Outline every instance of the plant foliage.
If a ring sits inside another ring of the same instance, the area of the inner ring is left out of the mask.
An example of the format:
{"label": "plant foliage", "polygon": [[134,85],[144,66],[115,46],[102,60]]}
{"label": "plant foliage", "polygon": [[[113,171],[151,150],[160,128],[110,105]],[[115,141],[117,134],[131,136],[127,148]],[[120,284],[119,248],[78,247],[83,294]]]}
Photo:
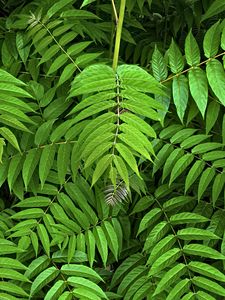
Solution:
{"label": "plant foliage", "polygon": [[0,260],[0,299],[33,299],[56,300],[86,299],[163,300],[225,299],[225,214],[224,210],[225,180],[225,119],[224,115],[225,97],[224,57],[225,53],[225,6],[222,1],[194,0],[124,0],[112,1],[96,0],[18,1],[2,0],[0,22]]}

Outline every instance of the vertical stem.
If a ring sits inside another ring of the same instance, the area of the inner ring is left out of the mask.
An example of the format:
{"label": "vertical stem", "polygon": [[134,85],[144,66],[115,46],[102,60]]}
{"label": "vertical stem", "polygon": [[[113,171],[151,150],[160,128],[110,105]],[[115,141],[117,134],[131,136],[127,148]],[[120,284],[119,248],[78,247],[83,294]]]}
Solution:
{"label": "vertical stem", "polygon": [[125,12],[125,8],[126,0],[121,0],[120,7],[119,17],[117,27],[116,37],[115,44],[114,54],[113,61],[113,66],[112,66],[115,71],[117,68],[119,55],[120,45],[122,31],[123,25],[124,16]]}

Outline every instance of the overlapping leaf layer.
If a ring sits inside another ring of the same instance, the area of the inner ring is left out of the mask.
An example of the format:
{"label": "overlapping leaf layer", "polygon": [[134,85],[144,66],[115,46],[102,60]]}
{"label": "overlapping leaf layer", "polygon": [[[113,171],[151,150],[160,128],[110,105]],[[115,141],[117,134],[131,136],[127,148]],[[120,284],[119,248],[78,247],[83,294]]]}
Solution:
{"label": "overlapping leaf layer", "polygon": [[162,300],[225,299],[225,275],[224,271],[225,249],[224,193],[225,189],[225,120],[224,116],[225,94],[225,76],[224,72],[225,38],[224,4],[220,1],[183,1],[127,0],[120,52],[120,61],[116,71],[111,67],[114,40],[120,1],[71,0],[47,1],[18,1],[21,5],[17,7],[10,1],[2,1],[2,16],[0,20],[0,187],[0,299],[37,299],[54,300],[89,299]]}

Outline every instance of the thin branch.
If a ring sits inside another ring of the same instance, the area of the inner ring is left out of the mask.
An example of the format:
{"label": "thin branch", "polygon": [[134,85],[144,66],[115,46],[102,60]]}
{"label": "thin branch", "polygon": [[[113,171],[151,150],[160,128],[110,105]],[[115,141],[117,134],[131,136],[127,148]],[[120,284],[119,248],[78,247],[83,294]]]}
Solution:
{"label": "thin branch", "polygon": [[166,79],[160,82],[163,83],[167,82],[169,81],[176,77],[178,77],[183,74],[184,74],[193,69],[200,66],[205,64],[212,60],[224,55],[225,55],[225,52],[221,52],[223,53],[218,54],[215,56],[199,63],[199,64],[195,66],[191,66],[191,67],[185,70],[170,77],[169,77]]}
{"label": "thin branch", "polygon": [[114,1],[115,0],[111,0],[112,4],[112,6],[114,14],[116,25],[118,24],[118,15]]}

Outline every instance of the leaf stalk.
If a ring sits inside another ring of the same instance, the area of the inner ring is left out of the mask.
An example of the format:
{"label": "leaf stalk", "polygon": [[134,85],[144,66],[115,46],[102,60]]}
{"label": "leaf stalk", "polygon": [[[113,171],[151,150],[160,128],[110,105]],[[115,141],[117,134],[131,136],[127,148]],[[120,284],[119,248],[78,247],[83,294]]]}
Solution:
{"label": "leaf stalk", "polygon": [[116,33],[115,45],[114,52],[113,62],[112,69],[116,71],[118,64],[119,53],[120,47],[121,38],[123,25],[124,16],[125,12],[125,8],[126,0],[121,0],[120,5],[120,9],[118,21]]}

